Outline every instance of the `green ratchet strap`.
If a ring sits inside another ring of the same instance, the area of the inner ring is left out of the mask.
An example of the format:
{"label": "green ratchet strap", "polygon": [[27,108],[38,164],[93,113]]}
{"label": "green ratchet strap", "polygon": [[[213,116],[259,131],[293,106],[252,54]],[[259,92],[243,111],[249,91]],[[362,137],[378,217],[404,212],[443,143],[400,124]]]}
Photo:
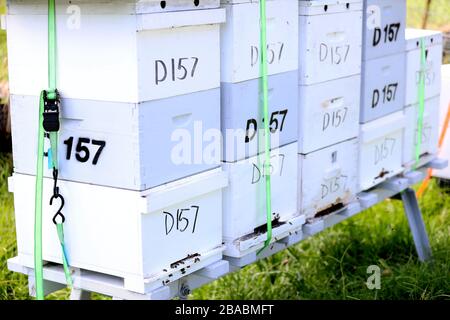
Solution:
{"label": "green ratchet strap", "polygon": [[54,182],[53,195],[50,200],[50,206],[56,200],[61,200],[61,205],[58,211],[53,218],[53,221],[56,226],[58,237],[62,250],[62,257],[65,276],[69,287],[72,287],[72,281],[65,246],[63,225],[65,218],[61,211],[64,206],[64,199],[59,193],[59,188],[57,187],[58,173],[59,168],[58,163],[58,145],[59,117],[59,96],[56,87],[56,19],[55,0],[48,0],[48,79],[49,91],[41,91],[39,106],[38,143],[38,152],[35,197],[35,228],[34,251],[35,276],[36,296],[38,300],[44,300],[43,269],[42,240],[43,178],[44,147],[45,131],[50,139],[50,148],[48,151],[48,157],[51,158],[51,166],[53,170],[53,176]]}
{"label": "green ratchet strap", "polygon": [[63,223],[58,223],[57,225],[56,223],[58,236],[60,242],[62,251],[63,267],[65,275],[66,282],[69,288],[73,288],[73,284],[71,276],[70,269],[67,256],[64,239],[64,232]]}
{"label": "green ratchet strap", "polygon": [[43,186],[43,164],[44,142],[44,131],[41,125],[43,121],[44,101],[43,97],[44,93],[43,91],[40,98],[38,134],[38,150],[37,169],[36,178],[35,201],[35,215],[34,248],[34,256],[35,278],[36,297],[39,301],[44,299],[43,276],[42,247],[42,208]]}
{"label": "green ratchet strap", "polygon": [[420,39],[420,47],[421,53],[420,51],[421,66],[419,74],[418,93],[418,104],[419,106],[417,124],[418,129],[417,130],[417,141],[415,149],[415,162],[414,169],[418,168],[421,152],[422,139],[423,123],[424,118],[425,98],[425,85],[426,63],[426,53],[424,39]]}
{"label": "green ratchet strap", "polygon": [[267,231],[267,238],[263,248],[259,250],[257,255],[269,246],[272,238],[272,219],[271,196],[270,148],[270,138],[269,121],[266,121],[269,119],[268,100],[268,76],[267,53],[267,38],[266,31],[267,33],[266,18],[266,0],[260,0],[260,50],[261,52],[260,69],[262,84],[263,119],[265,119],[264,124],[264,136],[265,140],[264,149],[265,158],[264,165],[265,178],[266,200]]}

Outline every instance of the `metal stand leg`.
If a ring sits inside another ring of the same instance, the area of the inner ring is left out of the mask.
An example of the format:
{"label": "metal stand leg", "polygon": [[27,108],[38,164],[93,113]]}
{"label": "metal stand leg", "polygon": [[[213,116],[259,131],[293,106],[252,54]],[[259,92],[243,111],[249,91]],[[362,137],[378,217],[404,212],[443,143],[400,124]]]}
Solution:
{"label": "metal stand leg", "polygon": [[71,291],[70,298],[70,300],[90,300],[91,298],[91,293],[87,291],[80,289],[73,288]]}
{"label": "metal stand leg", "polygon": [[401,193],[401,197],[403,202],[404,209],[408,220],[410,229],[413,237],[419,259],[422,262],[430,260],[432,256],[431,249],[420,209],[417,200],[415,191],[411,188],[407,188]]}

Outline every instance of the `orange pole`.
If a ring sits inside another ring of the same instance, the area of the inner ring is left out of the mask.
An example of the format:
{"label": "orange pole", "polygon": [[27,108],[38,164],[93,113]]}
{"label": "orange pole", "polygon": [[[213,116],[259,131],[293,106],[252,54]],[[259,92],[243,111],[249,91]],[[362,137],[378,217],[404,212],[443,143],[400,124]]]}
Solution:
{"label": "orange pole", "polygon": [[[446,136],[447,131],[450,121],[450,103],[449,103],[447,112],[442,131],[439,138],[438,146],[439,150],[441,148]],[[432,170],[431,168],[427,170],[427,175],[426,177],[419,188],[417,192],[417,197],[419,198],[421,197],[428,186],[432,176]]]}
{"label": "orange pole", "polygon": [[422,29],[426,29],[428,22],[429,14],[432,0],[427,0],[426,6],[423,18],[422,25]]}

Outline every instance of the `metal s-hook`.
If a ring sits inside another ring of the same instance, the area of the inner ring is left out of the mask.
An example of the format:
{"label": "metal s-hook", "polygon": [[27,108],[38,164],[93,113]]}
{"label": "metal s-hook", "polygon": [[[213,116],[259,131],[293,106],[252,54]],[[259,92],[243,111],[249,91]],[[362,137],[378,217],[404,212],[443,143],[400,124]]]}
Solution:
{"label": "metal s-hook", "polygon": [[62,195],[58,194],[56,194],[52,196],[50,200],[50,205],[53,205],[53,201],[57,199],[61,200],[61,204],[57,212],[54,216],[52,220],[55,225],[58,225],[57,218],[58,216],[63,220],[59,223],[64,223],[65,221],[65,217],[62,212],[63,207],[64,209],[65,201]]}

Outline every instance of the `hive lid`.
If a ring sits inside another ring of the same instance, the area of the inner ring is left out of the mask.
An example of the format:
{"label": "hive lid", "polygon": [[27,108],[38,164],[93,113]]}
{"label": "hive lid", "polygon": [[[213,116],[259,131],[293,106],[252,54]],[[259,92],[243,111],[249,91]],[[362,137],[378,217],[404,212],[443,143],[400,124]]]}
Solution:
{"label": "hive lid", "polygon": [[361,0],[349,0],[345,1],[339,0],[299,0],[299,15],[309,15],[307,16],[316,15],[320,15],[334,13],[352,12],[357,11],[361,11],[362,13],[363,4]]}
{"label": "hive lid", "polygon": [[435,45],[441,45],[443,41],[443,36],[441,31],[408,28],[405,30],[406,46],[407,51],[415,50],[420,48],[420,44],[419,39],[423,38],[425,42],[425,46],[427,47]]}
{"label": "hive lid", "polygon": [[[57,14],[64,15],[69,15],[79,6],[82,10],[81,14],[139,14],[156,13],[202,9],[218,8],[220,5],[220,0],[169,0],[165,1],[155,0],[62,0],[56,2],[56,6]],[[9,0],[8,8],[9,6],[8,14],[12,15],[17,14],[21,14],[40,15],[47,14],[47,4],[48,0]]]}
{"label": "hive lid", "polygon": [[174,28],[190,26],[225,23],[225,8],[217,8],[219,9],[201,10],[193,10],[188,13],[179,11],[177,12],[171,12],[156,14],[145,14],[137,15],[138,27],[138,31],[152,30]]}
{"label": "hive lid", "polygon": [[[253,3],[259,3],[259,0],[220,0],[220,3],[223,4],[236,4]],[[281,1],[279,0],[265,0],[268,1]]]}
{"label": "hive lid", "polygon": [[141,192],[141,196],[146,198],[147,204],[147,209],[146,213],[150,213],[170,207],[188,200],[193,199],[220,189],[224,188],[228,186],[228,176],[219,168],[215,169],[211,170],[181,179]]}
{"label": "hive lid", "polygon": [[369,122],[361,126],[360,138],[363,143],[368,143],[396,131],[403,130],[406,124],[406,120],[404,115],[403,110],[396,112],[375,120]]}

